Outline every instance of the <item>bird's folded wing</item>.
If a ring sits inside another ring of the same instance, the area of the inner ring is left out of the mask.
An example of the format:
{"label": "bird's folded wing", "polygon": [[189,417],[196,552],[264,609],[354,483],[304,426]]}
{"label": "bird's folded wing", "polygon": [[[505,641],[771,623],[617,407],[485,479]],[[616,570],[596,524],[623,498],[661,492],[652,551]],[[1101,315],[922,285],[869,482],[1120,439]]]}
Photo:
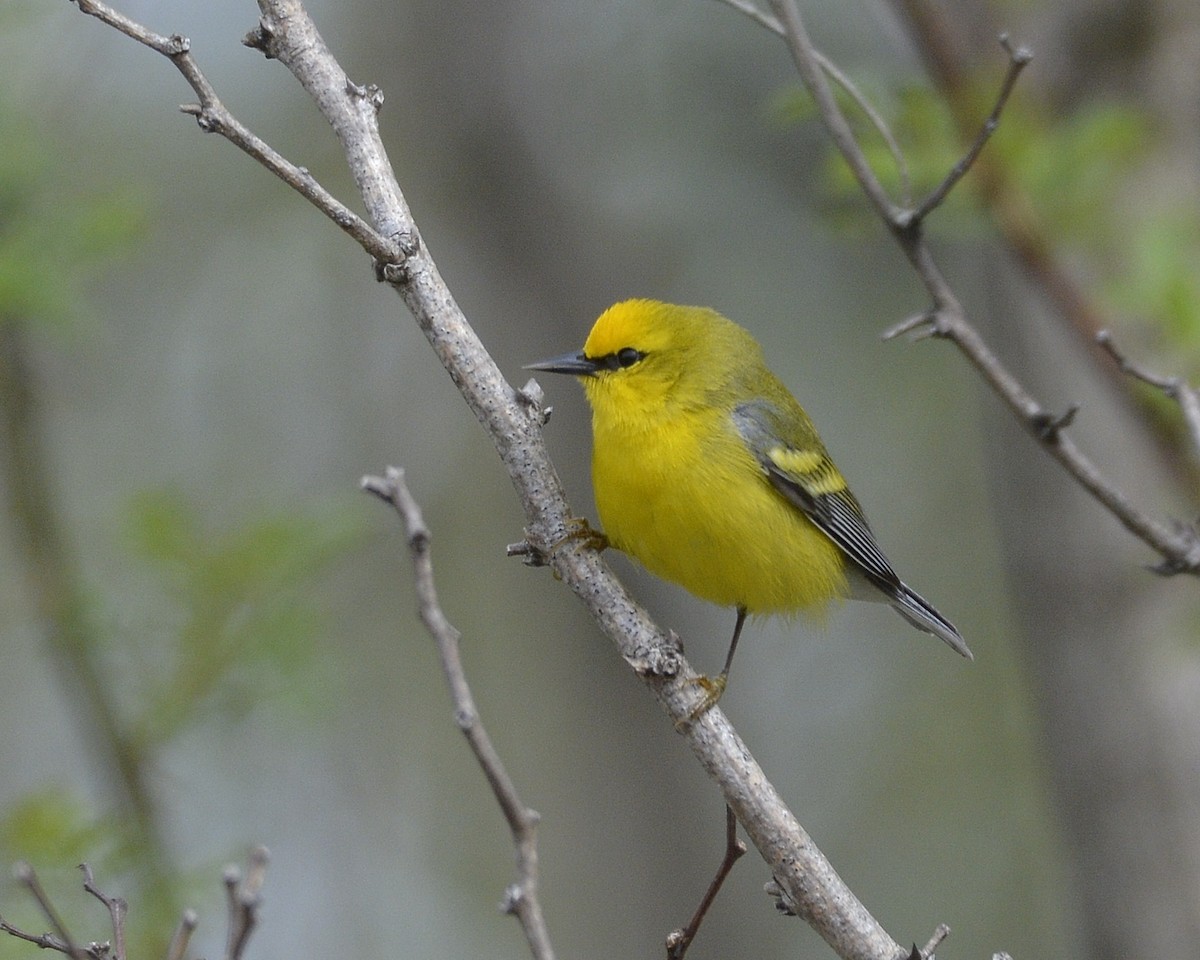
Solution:
{"label": "bird's folded wing", "polygon": [[737,406],[733,416],[736,429],[761,466],[773,487],[789,502],[799,510],[855,563],[862,573],[886,594],[894,596],[902,582],[880,549],[858,502],[827,454],[805,416],[798,431],[784,413],[768,401],[755,401]]}

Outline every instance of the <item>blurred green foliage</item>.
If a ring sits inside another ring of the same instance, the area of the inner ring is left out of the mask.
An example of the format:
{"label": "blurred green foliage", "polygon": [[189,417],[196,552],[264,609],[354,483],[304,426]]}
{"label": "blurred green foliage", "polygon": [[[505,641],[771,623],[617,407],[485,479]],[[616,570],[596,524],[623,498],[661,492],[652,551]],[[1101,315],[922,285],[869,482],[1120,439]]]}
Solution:
{"label": "blurred green foliage", "polygon": [[136,683],[141,711],[132,721],[132,740],[139,750],[161,749],[182,732],[205,720],[242,721],[253,708],[286,696],[304,705],[312,687],[302,682],[323,623],[312,588],[319,575],[361,538],[362,528],[348,517],[310,513],[271,515],[240,523],[227,531],[209,532],[186,499],[176,491],[159,490],[140,493],[131,508],[128,526],[133,549],[151,568],[170,607],[171,628],[165,640],[148,635],[132,639],[125,653],[135,652]]}
{"label": "blurred green foliage", "polygon": [[112,842],[116,832],[112,823],[89,814],[83,803],[68,791],[49,787],[31,793],[9,807],[0,821],[0,847],[9,861],[20,858],[32,863],[60,866],[70,866],[108,855],[114,846]]}
{"label": "blurred green foliage", "polygon": [[[236,523],[227,531],[210,532],[183,496],[171,489],[139,493],[129,512],[130,547],[161,586],[161,603],[171,609],[170,628],[102,637],[112,675],[108,690],[127,707],[125,751],[142,767],[156,767],[173,740],[207,722],[237,724],[255,708],[284,699],[306,708],[319,692],[312,666],[317,638],[324,624],[313,587],[330,564],[359,540],[362,528],[349,518],[311,513],[268,517]],[[160,950],[178,918],[178,904],[188,891],[216,883],[217,869],[189,877],[174,866],[170,877],[153,877],[146,865],[164,853],[146,849],[147,839],[119,809],[98,809],[69,790],[44,786],[0,812],[0,856],[6,864],[21,859],[58,878],[57,896],[82,881],[72,870],[83,861],[92,865],[105,892],[119,892],[137,906],[129,916],[129,939],[147,954]],[[26,932],[39,932],[46,926],[27,894],[11,882],[0,884],[0,916],[25,918]],[[27,956],[32,946],[0,937],[0,958]],[[88,915],[91,937],[103,932],[104,918]]]}
{"label": "blurred green foliage", "polygon": [[0,322],[13,317],[44,326],[66,327],[88,313],[80,282],[129,248],[144,233],[148,217],[145,202],[133,188],[96,194],[89,185],[77,186],[58,168],[55,151],[40,139],[31,123],[13,114],[0,101]]}
{"label": "blurred green foliage", "polygon": [[[1048,251],[1084,262],[1078,273],[1116,325],[1136,334],[1128,339],[1169,356],[1183,367],[1173,372],[1195,379],[1200,372],[1200,190],[1163,202],[1137,187],[1154,176],[1149,167],[1160,138],[1155,118],[1132,106],[1104,98],[1082,103],[1069,113],[1058,113],[1017,90],[977,165],[928,223],[930,230],[960,239],[986,222],[978,215],[989,208],[1002,220],[1004,205],[1035,227]],[[932,190],[963,155],[965,138],[941,93],[926,86],[910,86],[885,96],[867,90],[873,104],[887,104],[883,112],[902,149],[917,200]],[[860,191],[847,166],[831,145],[825,171],[833,221],[848,229],[863,229],[868,222]],[[895,157],[849,95],[838,89],[841,104],[855,126],[870,164],[893,197],[902,198],[902,180]],[[778,96],[771,112],[783,123],[813,122],[817,115],[808,94],[793,88]],[[993,79],[974,81],[964,98],[981,124],[991,109],[996,90]]]}
{"label": "blurred green foliage", "polygon": [[[175,740],[206,722],[238,723],[263,702],[288,700],[306,709],[318,687],[310,668],[323,622],[315,585],[333,562],[360,539],[361,525],[347,516],[309,509],[230,519],[214,530],[179,491],[160,489],[135,494],[128,513],[126,554],[113,544],[113,562],[140,561],[153,597],[138,596],[135,615],[117,613],[125,601],[83,590],[77,599],[92,614],[82,619],[94,634],[81,638],[84,657],[59,669],[93,671],[116,727],[95,722],[85,701],[72,704],[79,740],[92,747],[105,730],[122,741],[109,746],[123,769],[102,769],[96,791],[43,784],[0,810],[0,860],[27,860],[43,879],[69,926],[84,937],[107,939],[107,918],[90,897],[76,897],[83,887],[75,865],[88,861],[106,893],[124,896],[132,903],[128,930],[131,956],[159,956],[174,927],[187,882],[162,840],[167,831],[153,798],[135,810],[92,800],[92,796],[137,798]],[[77,188],[56,168],[54,147],[39,140],[35,127],[0,108],[0,323],[8,324],[13,348],[50,330],[68,330],[89,311],[83,281],[132,247],[145,229],[146,207],[132,191],[95,195],[87,183]],[[41,430],[40,417],[16,418],[0,440],[0,454],[14,471],[25,471],[20,485],[47,491],[58,530],[69,530],[72,522],[56,499],[44,438],[18,435]],[[49,927],[28,894],[11,880],[0,882],[0,914],[35,934]],[[35,946],[0,936],[0,957],[28,957]],[[4,528],[30,536],[28,523],[10,517]],[[37,375],[18,386],[24,395],[42,388]],[[43,562],[71,564],[74,558],[50,555]],[[130,620],[153,619],[154,627],[129,627]],[[48,623],[46,635],[64,627]]]}

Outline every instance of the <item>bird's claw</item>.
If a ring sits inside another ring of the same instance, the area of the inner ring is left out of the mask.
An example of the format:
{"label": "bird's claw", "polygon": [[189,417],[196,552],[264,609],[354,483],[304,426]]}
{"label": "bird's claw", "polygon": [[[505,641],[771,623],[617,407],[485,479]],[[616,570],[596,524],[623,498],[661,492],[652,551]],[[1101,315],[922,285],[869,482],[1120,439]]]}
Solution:
{"label": "bird's claw", "polygon": [[722,673],[712,677],[702,675],[690,678],[686,681],[692,685],[699,687],[703,692],[701,699],[697,705],[689,712],[688,716],[675,724],[677,732],[683,732],[717,704],[724,692],[727,684],[727,675]]}

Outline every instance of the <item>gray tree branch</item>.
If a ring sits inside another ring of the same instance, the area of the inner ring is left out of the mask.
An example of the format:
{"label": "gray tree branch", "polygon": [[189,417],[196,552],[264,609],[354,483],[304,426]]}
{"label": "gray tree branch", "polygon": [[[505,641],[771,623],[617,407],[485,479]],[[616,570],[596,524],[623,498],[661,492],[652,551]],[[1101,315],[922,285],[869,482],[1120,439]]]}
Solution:
{"label": "gray tree branch", "polygon": [[365,476],[360,484],[364,489],[392,506],[404,521],[414,565],[414,577],[421,619],[436,643],[453,704],[456,723],[466,738],[508,823],[517,855],[517,880],[506,892],[503,908],[516,916],[524,931],[534,960],[554,960],[555,955],[538,896],[537,812],[524,804],[479,715],[460,655],[459,634],[443,612],[437,593],[430,550],[430,533],[418,504],[406,485],[403,470],[389,466],[383,477]]}

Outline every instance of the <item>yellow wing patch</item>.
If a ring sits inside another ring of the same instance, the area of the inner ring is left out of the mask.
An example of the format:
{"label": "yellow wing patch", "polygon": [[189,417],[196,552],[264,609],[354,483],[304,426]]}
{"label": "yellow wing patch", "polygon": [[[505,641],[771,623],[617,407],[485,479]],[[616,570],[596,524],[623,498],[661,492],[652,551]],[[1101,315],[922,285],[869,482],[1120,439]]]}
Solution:
{"label": "yellow wing patch", "polygon": [[812,496],[828,495],[838,493],[846,489],[846,482],[823,451],[815,450],[799,450],[777,445],[767,450],[767,457],[779,470],[800,485]]}

